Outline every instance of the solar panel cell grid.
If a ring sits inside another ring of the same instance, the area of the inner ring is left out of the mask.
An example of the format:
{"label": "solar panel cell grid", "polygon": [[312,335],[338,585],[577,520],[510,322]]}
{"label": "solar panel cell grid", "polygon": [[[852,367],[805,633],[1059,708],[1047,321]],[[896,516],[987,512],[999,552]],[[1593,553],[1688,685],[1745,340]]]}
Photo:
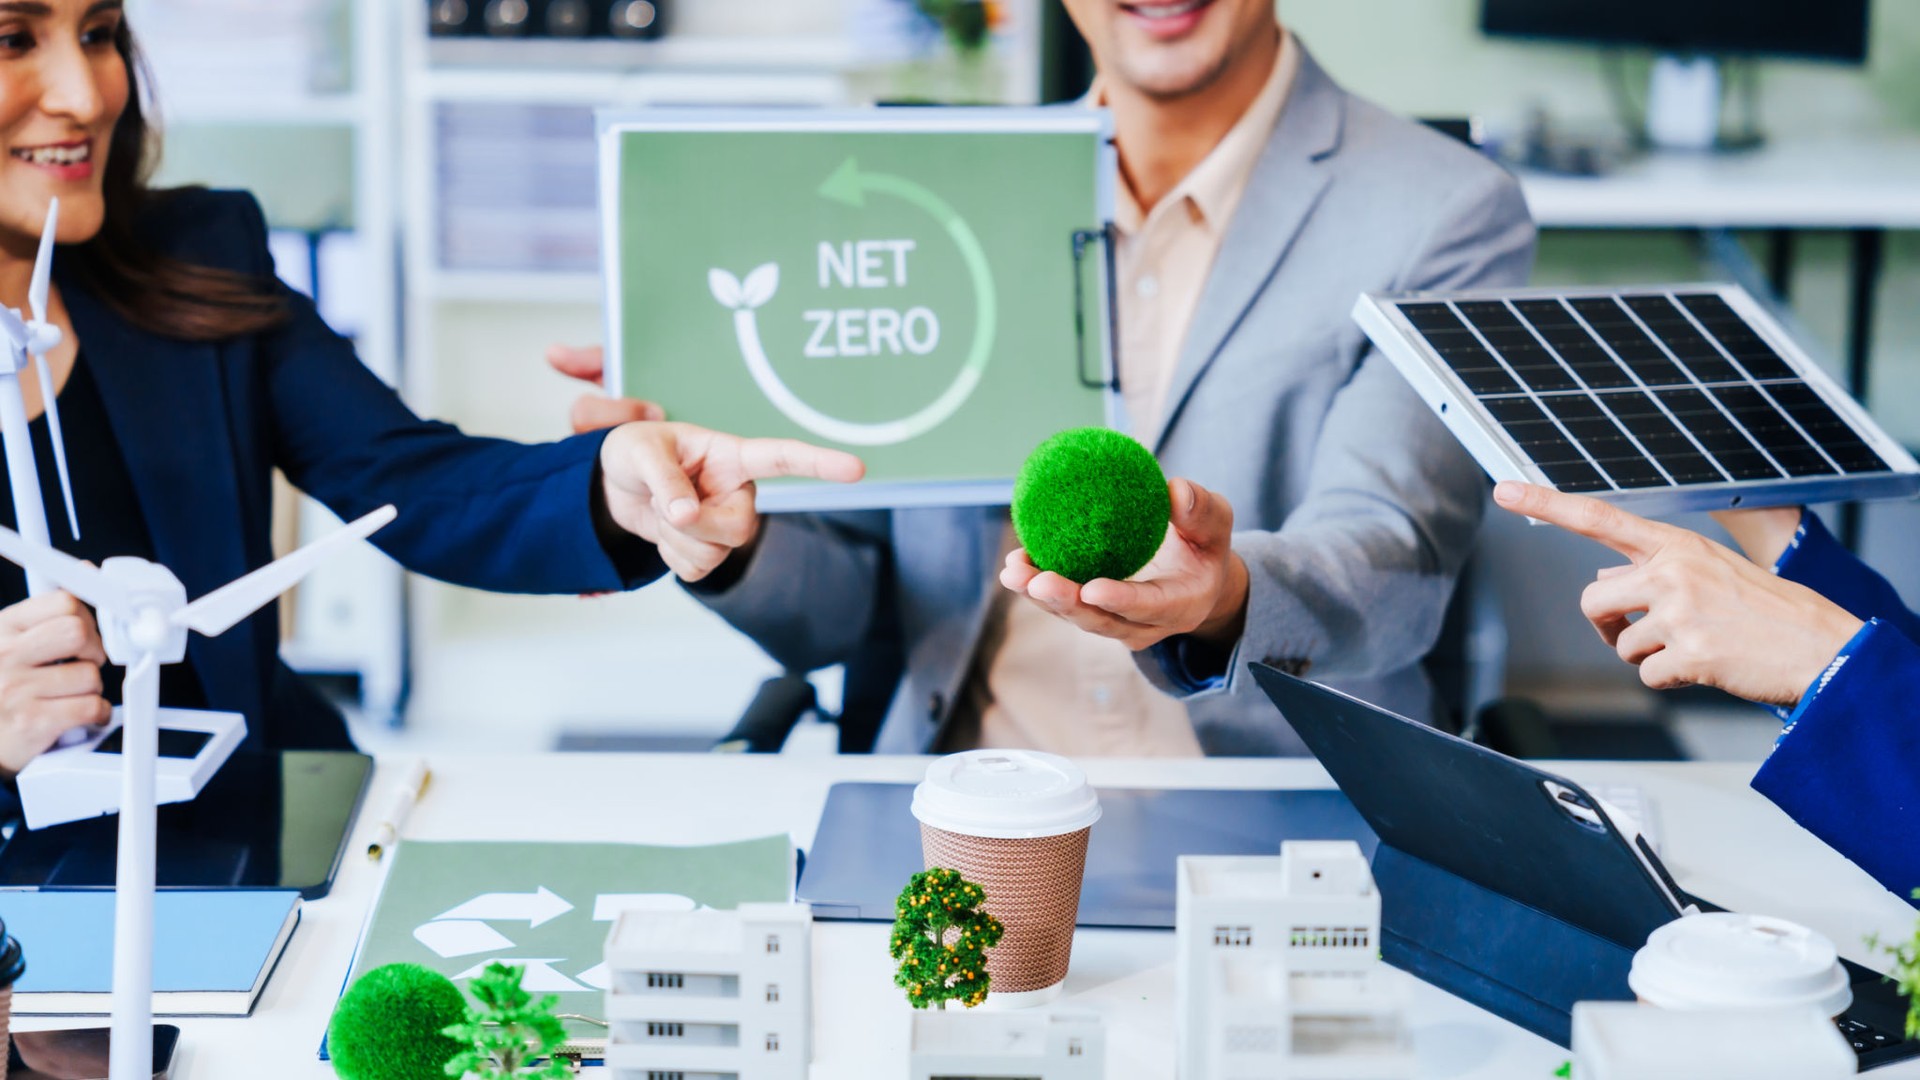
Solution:
{"label": "solar panel cell grid", "polygon": [[1597,492],[1889,472],[1892,468],[1836,409],[1720,294],[1635,292],[1624,295],[1542,296],[1401,303],[1398,309],[1518,449],[1550,481],[1563,490]]}

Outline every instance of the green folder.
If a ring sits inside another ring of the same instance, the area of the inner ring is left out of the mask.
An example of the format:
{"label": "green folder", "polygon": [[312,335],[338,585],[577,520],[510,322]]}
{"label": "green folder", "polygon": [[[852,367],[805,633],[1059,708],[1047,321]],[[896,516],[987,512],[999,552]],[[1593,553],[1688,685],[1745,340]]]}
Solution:
{"label": "green folder", "polygon": [[[782,902],[792,900],[796,855],[785,834],[732,843],[692,846],[553,842],[405,841],[397,848],[347,983],[367,971],[394,961],[417,963],[446,974],[465,990],[465,980],[494,960],[526,966],[525,987],[536,994],[557,993],[560,1012],[603,1018],[606,984],[602,956],[613,918],[622,908],[640,906],[685,910],[697,905],[729,909],[743,902]],[[605,1035],[589,1025],[568,1024],[574,1035]]]}

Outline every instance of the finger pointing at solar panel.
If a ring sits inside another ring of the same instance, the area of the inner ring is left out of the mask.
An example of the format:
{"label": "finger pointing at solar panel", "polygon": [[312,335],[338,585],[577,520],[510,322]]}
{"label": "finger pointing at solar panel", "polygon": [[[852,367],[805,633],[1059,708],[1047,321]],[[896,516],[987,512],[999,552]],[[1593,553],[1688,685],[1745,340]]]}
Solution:
{"label": "finger pointing at solar panel", "polygon": [[1495,501],[1505,509],[1561,527],[1607,545],[1630,560],[1628,565],[1609,568],[1582,593],[1581,611],[1623,659],[1640,667],[1642,681],[1656,690],[1689,685],[1709,685],[1757,702],[1792,707],[1860,629],[1863,622],[1811,589],[1772,574],[1741,555],[1696,533],[1643,519],[1596,499],[1506,481],[1495,488]]}

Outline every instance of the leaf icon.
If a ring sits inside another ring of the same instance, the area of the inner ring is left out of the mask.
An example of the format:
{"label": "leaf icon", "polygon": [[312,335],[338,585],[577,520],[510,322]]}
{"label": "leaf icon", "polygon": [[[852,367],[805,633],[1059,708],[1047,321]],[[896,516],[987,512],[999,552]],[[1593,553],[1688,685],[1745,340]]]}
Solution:
{"label": "leaf icon", "polygon": [[742,305],[742,285],[729,271],[718,268],[711,268],[708,279],[711,293],[720,304],[730,309],[739,309]]}
{"label": "leaf icon", "polygon": [[762,265],[750,272],[746,278],[743,287],[742,304],[748,308],[758,308],[772,298],[778,287],[778,265],[770,262]]}

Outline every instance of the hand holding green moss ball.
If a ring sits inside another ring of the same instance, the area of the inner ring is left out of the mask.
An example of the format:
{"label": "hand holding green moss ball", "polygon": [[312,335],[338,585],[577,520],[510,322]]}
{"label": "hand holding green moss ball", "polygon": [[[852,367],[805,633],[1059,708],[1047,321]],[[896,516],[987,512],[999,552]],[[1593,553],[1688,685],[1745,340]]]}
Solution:
{"label": "hand holding green moss ball", "polygon": [[345,1080],[446,1080],[445,1064],[463,1049],[463,1045],[443,1033],[443,1029],[466,1019],[467,1007],[460,990],[447,977],[417,964],[395,963],[376,968],[361,976],[338,1002],[328,1030],[327,1051],[337,1074]]}
{"label": "hand holding green moss ball", "polygon": [[1167,480],[1151,451],[1123,433],[1092,427],[1065,430],[1047,439],[1027,458],[1016,480],[1011,512],[1016,533],[1036,569],[1055,572],[1081,585],[1098,578],[1126,580],[1148,563],[1164,541],[1171,509]]}

